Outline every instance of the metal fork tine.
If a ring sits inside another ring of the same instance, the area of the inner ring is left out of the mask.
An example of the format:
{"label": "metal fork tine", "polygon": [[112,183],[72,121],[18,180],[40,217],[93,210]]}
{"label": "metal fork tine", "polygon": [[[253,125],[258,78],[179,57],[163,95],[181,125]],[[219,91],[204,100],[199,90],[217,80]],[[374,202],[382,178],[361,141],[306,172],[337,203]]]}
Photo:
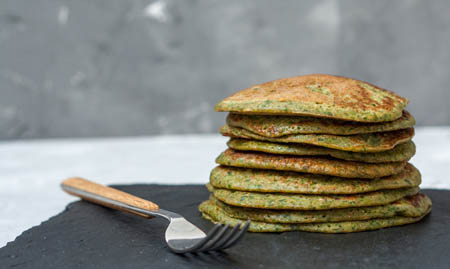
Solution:
{"label": "metal fork tine", "polygon": [[[239,233],[234,236],[234,237],[229,240],[227,244],[222,247],[222,249],[225,249],[230,247],[234,245],[241,239],[248,229],[250,225],[250,220],[247,220],[247,221],[244,226],[240,231]],[[240,224],[239,225],[240,227]]]}
{"label": "metal fork tine", "polygon": [[192,252],[197,251],[210,240],[210,238],[214,236],[219,230],[222,226],[222,224],[220,223],[218,223],[209,231],[205,238],[204,238],[196,244],[193,246],[185,250],[184,252]]}
{"label": "metal fork tine", "polygon": [[208,251],[219,241],[220,241],[224,234],[226,233],[230,226],[227,223],[214,237],[210,238],[211,239],[198,250],[199,251]]}
{"label": "metal fork tine", "polygon": [[222,249],[222,247],[226,244],[227,244],[230,239],[231,238],[238,232],[241,225],[241,223],[239,224],[234,226],[232,230],[227,234],[222,237],[220,241],[215,244],[211,249],[210,247],[210,251]]}

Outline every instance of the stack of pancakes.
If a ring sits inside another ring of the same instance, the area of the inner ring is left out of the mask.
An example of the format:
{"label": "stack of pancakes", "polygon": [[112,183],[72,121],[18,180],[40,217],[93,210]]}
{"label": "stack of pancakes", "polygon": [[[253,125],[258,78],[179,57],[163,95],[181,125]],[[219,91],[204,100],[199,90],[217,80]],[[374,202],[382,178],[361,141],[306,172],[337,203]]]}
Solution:
{"label": "stack of pancakes", "polygon": [[230,111],[226,123],[220,130],[223,135],[229,136],[228,149],[215,160],[220,165],[212,170],[207,188],[211,193],[210,199],[200,204],[199,208],[204,217],[213,221],[234,225],[246,219],[252,220],[249,230],[255,232],[276,232],[300,230],[313,232],[340,233],[371,230],[417,222],[431,211],[431,200],[419,192],[421,173],[408,161],[415,153],[415,145],[411,140],[414,134],[415,118],[404,109],[408,101],[398,95],[365,82],[348,78],[319,74],[282,79],[254,86],[236,93],[216,105],[216,111]]}

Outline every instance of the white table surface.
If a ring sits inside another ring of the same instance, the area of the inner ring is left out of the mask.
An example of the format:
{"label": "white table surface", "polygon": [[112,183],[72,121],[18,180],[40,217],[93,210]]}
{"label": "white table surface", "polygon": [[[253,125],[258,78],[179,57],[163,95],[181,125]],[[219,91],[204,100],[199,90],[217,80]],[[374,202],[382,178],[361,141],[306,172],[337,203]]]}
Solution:
{"label": "white table surface", "polygon": [[[37,225],[63,210],[68,203],[77,199],[62,192],[59,187],[61,180],[73,176],[81,176],[103,184],[131,184],[135,183],[182,184],[203,184],[207,182],[210,170],[215,166],[214,159],[225,148],[227,139],[218,135],[184,135],[182,136],[167,136],[93,139],[65,139],[0,142],[0,247],[13,240],[23,231]],[[417,153],[411,161],[421,171],[423,178],[422,188],[443,188],[450,189],[450,180],[447,176],[450,165],[450,127],[416,128],[415,142],[417,146]]]}

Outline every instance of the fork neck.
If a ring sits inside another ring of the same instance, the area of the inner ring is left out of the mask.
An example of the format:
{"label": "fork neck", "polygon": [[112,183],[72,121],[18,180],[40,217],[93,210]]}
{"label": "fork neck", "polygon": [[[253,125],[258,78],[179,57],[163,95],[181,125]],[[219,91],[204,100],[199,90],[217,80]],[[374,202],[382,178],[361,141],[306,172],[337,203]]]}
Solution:
{"label": "fork neck", "polygon": [[176,213],[169,211],[161,209],[157,210],[159,211],[153,211],[143,210],[148,214],[154,216],[159,216],[165,218],[170,221],[177,218],[182,218],[182,216]]}

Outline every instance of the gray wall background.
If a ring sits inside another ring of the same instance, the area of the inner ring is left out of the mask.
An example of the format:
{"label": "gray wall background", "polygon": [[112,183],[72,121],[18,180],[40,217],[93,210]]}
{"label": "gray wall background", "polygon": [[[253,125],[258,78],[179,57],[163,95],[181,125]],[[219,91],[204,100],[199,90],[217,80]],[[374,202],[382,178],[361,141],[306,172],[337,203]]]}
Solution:
{"label": "gray wall background", "polygon": [[450,1],[443,0],[433,1],[408,0],[390,1],[345,1],[325,0],[303,1],[250,1],[230,0],[226,1],[122,0],[5,0],[0,1],[0,139],[168,134],[173,133],[214,133],[223,122],[225,114],[212,112],[215,102],[235,91],[257,83],[283,77],[316,72],[336,74],[362,79],[395,91],[410,99],[409,110],[416,116],[419,125],[450,125]]}

